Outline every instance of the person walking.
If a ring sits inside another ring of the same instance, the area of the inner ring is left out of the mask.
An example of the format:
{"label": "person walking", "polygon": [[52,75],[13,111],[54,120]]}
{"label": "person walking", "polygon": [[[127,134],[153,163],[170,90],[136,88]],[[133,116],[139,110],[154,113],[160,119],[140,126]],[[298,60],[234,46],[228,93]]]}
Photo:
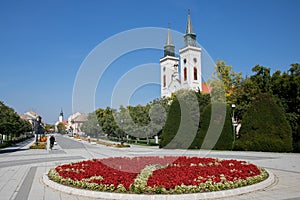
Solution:
{"label": "person walking", "polygon": [[51,151],[54,145],[55,139],[56,138],[52,135],[51,135],[50,140],[50,147]]}

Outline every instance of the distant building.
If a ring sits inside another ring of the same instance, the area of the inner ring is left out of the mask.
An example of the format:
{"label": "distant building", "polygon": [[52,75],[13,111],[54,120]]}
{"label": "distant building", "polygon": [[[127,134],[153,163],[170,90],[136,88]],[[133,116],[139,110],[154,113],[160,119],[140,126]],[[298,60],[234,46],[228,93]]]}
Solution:
{"label": "distant building", "polygon": [[38,114],[35,112],[31,110],[28,111],[24,113],[19,115],[21,119],[23,119],[28,121],[32,124],[30,125],[33,125],[33,121],[36,120],[39,115],[40,114]]}
{"label": "distant building", "polygon": [[68,130],[74,134],[78,134],[82,132],[81,128],[84,122],[86,122],[88,119],[86,114],[82,114],[82,113],[77,112],[73,114],[68,117]]}
{"label": "distant building", "polygon": [[68,123],[68,121],[64,120],[64,116],[62,108],[61,110],[58,118],[58,120],[55,124],[55,131],[58,132],[58,127],[57,129],[58,124],[62,123],[63,124],[67,127]]}
{"label": "distant building", "polygon": [[63,113],[62,108],[59,116],[59,122],[63,122]]}

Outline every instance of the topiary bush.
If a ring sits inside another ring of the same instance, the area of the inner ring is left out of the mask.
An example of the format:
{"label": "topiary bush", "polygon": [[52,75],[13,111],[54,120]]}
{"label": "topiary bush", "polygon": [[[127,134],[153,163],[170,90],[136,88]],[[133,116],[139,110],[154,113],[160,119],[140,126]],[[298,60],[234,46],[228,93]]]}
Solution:
{"label": "topiary bush", "polygon": [[[169,110],[166,123],[162,131],[160,143],[159,145],[161,149],[163,146],[164,148],[179,149],[187,149],[195,136],[197,131],[197,126],[195,127],[193,123],[192,116],[187,112],[189,111],[185,109],[181,109],[182,107],[187,108],[187,104],[184,102],[179,103],[178,99],[175,99],[172,103]],[[183,117],[182,116],[188,116],[186,117],[181,118]]]}
{"label": "topiary bush", "polygon": [[196,137],[199,124],[200,115],[200,111],[198,101],[194,91],[182,90],[177,93],[176,96],[172,102],[168,113],[166,122],[164,127],[160,136],[161,139],[159,144],[160,148],[178,148],[185,149],[189,148],[195,137]]}
{"label": "topiary bush", "polygon": [[200,127],[198,130],[197,136],[190,147],[192,149],[206,149],[227,150],[231,150],[233,145],[234,137],[233,128],[231,120],[231,111],[230,107],[224,104],[220,103],[213,103],[215,104],[210,104],[206,106],[201,116]]}
{"label": "topiary bush", "polygon": [[251,104],[249,108],[243,117],[242,126],[239,133],[240,137],[235,143],[235,149],[238,150],[265,151],[283,152],[287,152],[292,151],[292,131],[284,113],[284,111],[281,105],[276,104],[275,98],[268,94],[259,94],[256,98]]}

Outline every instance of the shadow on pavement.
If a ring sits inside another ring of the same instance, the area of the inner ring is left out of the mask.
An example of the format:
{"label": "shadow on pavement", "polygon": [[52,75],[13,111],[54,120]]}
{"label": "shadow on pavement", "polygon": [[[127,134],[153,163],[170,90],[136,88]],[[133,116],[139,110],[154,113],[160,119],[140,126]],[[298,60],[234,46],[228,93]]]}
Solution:
{"label": "shadow on pavement", "polygon": [[25,151],[29,149],[12,148],[8,149],[4,149],[0,150],[0,154],[9,153],[20,151]]}

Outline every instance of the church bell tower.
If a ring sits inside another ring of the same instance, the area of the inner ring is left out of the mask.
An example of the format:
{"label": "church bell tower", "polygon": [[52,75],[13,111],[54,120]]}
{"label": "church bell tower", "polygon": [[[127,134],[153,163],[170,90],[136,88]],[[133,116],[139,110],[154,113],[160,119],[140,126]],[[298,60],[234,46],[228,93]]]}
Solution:
{"label": "church bell tower", "polygon": [[59,122],[63,122],[63,113],[62,108],[59,116]]}
{"label": "church bell tower", "polygon": [[199,90],[202,91],[201,62],[201,48],[196,45],[196,35],[192,26],[192,24],[190,14],[190,10],[188,10],[188,16],[186,30],[184,37],[184,42],[185,46],[181,49],[179,51],[180,55],[181,77],[181,84],[182,88],[195,90],[195,91]]}
{"label": "church bell tower", "polygon": [[170,30],[170,26],[169,25],[168,30],[166,42],[164,46],[164,57],[160,59],[161,77],[161,97],[167,97],[169,96],[179,88],[175,88],[180,86],[179,82],[178,68],[178,64],[179,58],[175,56],[175,47],[172,41]]}

